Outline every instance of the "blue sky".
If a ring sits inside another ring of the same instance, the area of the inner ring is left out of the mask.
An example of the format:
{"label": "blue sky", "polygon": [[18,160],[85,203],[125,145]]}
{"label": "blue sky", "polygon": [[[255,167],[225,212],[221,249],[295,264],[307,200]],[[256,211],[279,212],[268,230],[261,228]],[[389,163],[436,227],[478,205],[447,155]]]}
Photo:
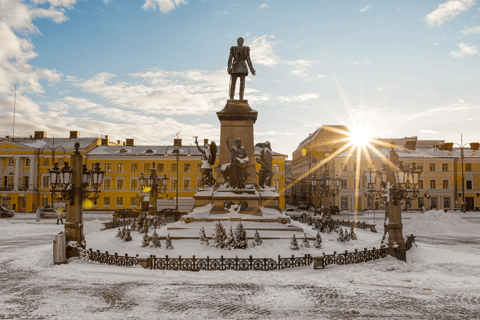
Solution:
{"label": "blue sky", "polygon": [[79,130],[83,136],[108,134],[112,140],[135,138],[138,144],[170,144],[178,131],[186,146],[193,142],[192,136],[219,140],[219,122],[215,112],[222,109],[228,98],[229,77],[226,71],[229,49],[241,35],[251,49],[251,56],[257,75],[247,77],[246,99],[259,114],[255,127],[256,142],[270,140],[274,150],[291,156],[298,143],[321,125],[345,124],[351,126],[362,125],[371,129],[374,137],[400,137],[417,135],[421,139],[437,139],[459,142],[461,132],[465,142],[480,141],[480,75],[479,68],[480,2],[475,0],[407,1],[314,1],[139,0],[135,1],[105,0],[39,0],[25,1],[1,0],[0,8],[0,136],[12,135],[14,85],[18,85],[15,136],[26,136],[37,130],[47,131],[47,136],[66,137],[69,130]]}

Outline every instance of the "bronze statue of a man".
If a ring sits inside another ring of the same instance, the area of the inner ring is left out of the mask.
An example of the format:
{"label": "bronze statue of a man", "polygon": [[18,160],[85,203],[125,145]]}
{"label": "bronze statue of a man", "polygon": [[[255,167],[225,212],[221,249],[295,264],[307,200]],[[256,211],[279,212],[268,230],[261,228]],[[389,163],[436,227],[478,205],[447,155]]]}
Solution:
{"label": "bronze statue of a man", "polygon": [[237,46],[232,46],[230,49],[230,55],[229,53],[227,72],[231,75],[229,93],[230,99],[234,99],[235,90],[237,78],[240,77],[240,84],[239,95],[241,101],[244,97],[245,83],[245,78],[248,74],[247,63],[251,73],[255,76],[256,73],[253,67],[250,57],[250,48],[246,46],[243,46],[244,41],[245,40],[241,37],[237,39]]}
{"label": "bronze statue of a man", "polygon": [[255,159],[261,166],[259,173],[259,186],[262,188],[271,187],[272,177],[273,179],[274,174],[272,170],[273,153],[271,149],[271,145],[269,141],[266,141],[262,150],[260,154],[260,159]]}
{"label": "bronze statue of a man", "polygon": [[239,138],[235,139],[235,145],[230,147],[229,141],[231,137],[227,137],[226,144],[228,149],[230,153],[229,157],[230,161],[229,170],[229,184],[234,190],[241,189],[245,189],[245,182],[247,175],[246,171],[249,161],[245,148],[241,144],[241,139]]}

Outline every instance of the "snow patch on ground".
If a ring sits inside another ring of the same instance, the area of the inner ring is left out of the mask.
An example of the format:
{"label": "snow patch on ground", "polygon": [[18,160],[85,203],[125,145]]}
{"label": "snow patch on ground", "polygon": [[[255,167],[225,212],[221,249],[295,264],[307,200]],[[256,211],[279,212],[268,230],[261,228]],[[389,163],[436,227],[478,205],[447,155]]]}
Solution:
{"label": "snow patch on ground", "polygon": [[453,234],[465,234],[480,235],[480,224],[473,224],[463,219],[457,214],[455,214],[441,210],[431,210],[421,214],[416,215],[404,222],[404,234],[412,233],[416,235],[429,234],[444,234],[448,233]]}

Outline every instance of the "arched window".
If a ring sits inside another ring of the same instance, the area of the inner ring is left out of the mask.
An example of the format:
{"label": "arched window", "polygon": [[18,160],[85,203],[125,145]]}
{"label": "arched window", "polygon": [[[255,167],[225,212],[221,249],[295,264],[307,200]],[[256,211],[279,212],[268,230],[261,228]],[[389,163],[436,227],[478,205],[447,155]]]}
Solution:
{"label": "arched window", "polygon": [[153,150],[149,149],[145,152],[148,154],[152,154],[153,152]]}
{"label": "arched window", "polygon": [[121,148],[120,153],[126,153],[127,152],[126,149],[122,149]]}

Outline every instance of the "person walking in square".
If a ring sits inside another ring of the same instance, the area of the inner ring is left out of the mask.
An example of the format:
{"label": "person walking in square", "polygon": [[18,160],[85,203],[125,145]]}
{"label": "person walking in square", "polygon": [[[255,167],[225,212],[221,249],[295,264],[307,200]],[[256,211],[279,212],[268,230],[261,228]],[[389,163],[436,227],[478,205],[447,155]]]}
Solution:
{"label": "person walking in square", "polygon": [[63,226],[63,219],[62,212],[59,212],[57,218],[57,226],[59,222],[60,221]]}

